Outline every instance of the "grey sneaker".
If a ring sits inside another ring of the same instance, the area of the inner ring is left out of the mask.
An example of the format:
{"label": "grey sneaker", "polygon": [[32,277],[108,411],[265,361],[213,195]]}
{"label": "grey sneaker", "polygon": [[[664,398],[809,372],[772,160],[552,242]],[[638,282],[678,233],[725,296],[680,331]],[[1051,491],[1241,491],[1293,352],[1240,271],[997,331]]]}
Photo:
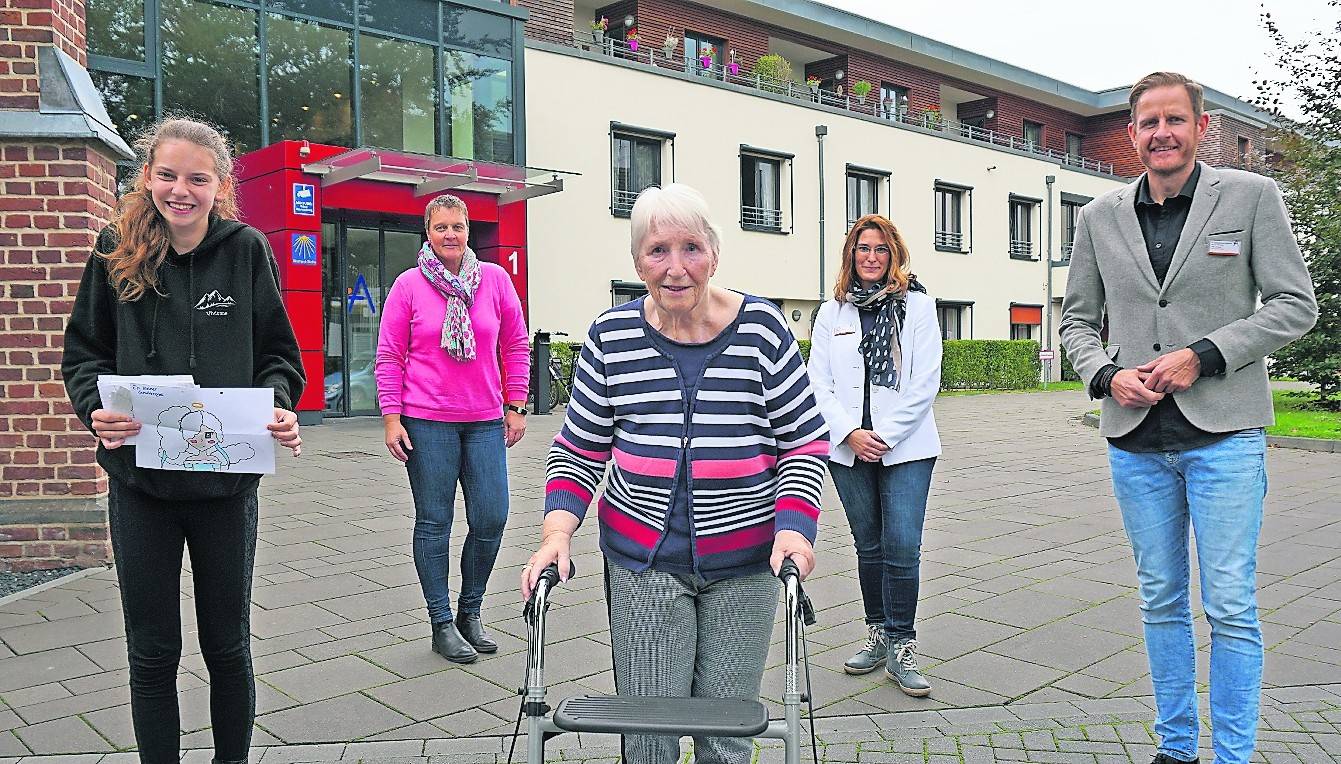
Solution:
{"label": "grey sneaker", "polygon": [[880,667],[885,661],[888,652],[882,624],[868,624],[868,637],[865,643],[859,651],[845,662],[843,667],[845,672],[851,674],[866,674]]}
{"label": "grey sneaker", "polygon": [[906,639],[895,644],[886,662],[885,671],[890,678],[897,682],[900,688],[905,694],[916,697],[925,697],[931,693],[931,686],[918,668],[915,656],[917,645],[916,640]]}

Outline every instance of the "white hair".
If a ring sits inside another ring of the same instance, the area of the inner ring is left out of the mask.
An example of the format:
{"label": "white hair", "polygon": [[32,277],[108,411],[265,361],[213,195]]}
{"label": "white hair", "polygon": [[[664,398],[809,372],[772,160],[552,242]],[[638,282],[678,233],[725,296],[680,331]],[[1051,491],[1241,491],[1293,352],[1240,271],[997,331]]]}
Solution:
{"label": "white hair", "polygon": [[654,230],[686,230],[703,236],[709,249],[716,257],[720,252],[720,229],[708,219],[708,205],[702,194],[690,186],[679,183],[670,183],[663,187],[652,186],[641,192],[631,210],[631,255],[637,257],[647,236]]}

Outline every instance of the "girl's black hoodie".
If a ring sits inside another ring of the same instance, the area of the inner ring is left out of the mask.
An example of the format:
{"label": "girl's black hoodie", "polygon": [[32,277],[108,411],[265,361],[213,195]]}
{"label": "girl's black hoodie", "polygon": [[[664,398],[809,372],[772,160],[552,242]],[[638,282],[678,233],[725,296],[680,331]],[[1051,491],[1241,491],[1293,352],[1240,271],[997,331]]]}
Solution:
{"label": "girl's black hoodie", "polygon": [[[101,407],[97,383],[98,374],[190,374],[201,387],[272,387],[277,407],[292,409],[306,382],[296,339],[280,296],[277,266],[263,234],[241,222],[214,218],[203,241],[189,254],[170,253],[158,271],[159,288],[132,302],[119,302],[104,257],[115,248],[115,233],[110,227],[100,232],[93,256],[89,258],[65,335],[62,372],[75,415],[91,430],[91,412]],[[259,475],[155,470],[135,467],[135,445],[108,450],[98,443],[97,460],[113,479],[158,498],[189,500],[223,498],[239,494],[258,483]]]}

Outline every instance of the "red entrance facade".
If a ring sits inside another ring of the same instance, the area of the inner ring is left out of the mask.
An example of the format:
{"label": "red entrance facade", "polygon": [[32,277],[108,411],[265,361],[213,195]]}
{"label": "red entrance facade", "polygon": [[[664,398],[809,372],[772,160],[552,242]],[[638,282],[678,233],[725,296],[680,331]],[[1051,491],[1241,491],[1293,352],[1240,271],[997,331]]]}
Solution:
{"label": "red entrance facade", "polygon": [[[395,277],[413,264],[423,230],[423,210],[430,199],[447,189],[467,202],[471,224],[471,246],[481,259],[499,264],[510,274],[525,311],[528,305],[526,198],[559,190],[561,182],[527,183],[525,168],[376,150],[357,150],[297,141],[283,141],[247,154],[237,163],[238,197],[242,219],[266,235],[278,262],[282,294],[299,343],[308,384],[297,406],[303,422],[317,421],[324,414],[376,414],[371,373],[379,306]],[[382,242],[377,256],[354,255],[355,242]],[[347,264],[327,261],[345,257]]]}

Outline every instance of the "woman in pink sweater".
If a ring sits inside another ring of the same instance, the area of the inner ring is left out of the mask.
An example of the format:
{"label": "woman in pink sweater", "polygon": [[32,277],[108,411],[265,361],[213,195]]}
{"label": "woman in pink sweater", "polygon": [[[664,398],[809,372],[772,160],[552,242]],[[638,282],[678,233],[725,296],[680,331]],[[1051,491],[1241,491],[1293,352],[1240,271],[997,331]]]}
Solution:
{"label": "woman in pink sweater", "polygon": [[[453,195],[439,195],[428,204],[425,213],[426,242],[419,254],[417,267],[398,276],[383,306],[375,374],[389,453],[406,465],[416,510],[412,552],[431,621],[433,650],[454,663],[475,662],[479,652],[494,653],[498,646],[485,631],[480,615],[485,588],[499,550],[509,508],[505,450],[524,437],[529,377],[529,350],[520,301],[503,267],[479,260],[467,244],[470,224],[465,203]],[[468,530],[461,554],[461,584],[454,616],[448,583],[451,523],[458,480],[465,495]]]}

